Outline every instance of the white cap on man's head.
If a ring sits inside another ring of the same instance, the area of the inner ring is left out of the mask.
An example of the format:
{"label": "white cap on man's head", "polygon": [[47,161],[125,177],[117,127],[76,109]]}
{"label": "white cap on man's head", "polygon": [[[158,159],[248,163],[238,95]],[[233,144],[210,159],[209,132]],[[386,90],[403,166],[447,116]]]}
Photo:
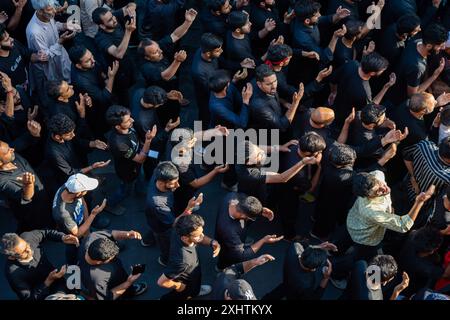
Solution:
{"label": "white cap on man's head", "polygon": [[65,184],[65,186],[70,193],[77,193],[85,191],[90,191],[96,189],[99,183],[97,179],[90,178],[84,174],[78,173],[69,177],[69,178]]}

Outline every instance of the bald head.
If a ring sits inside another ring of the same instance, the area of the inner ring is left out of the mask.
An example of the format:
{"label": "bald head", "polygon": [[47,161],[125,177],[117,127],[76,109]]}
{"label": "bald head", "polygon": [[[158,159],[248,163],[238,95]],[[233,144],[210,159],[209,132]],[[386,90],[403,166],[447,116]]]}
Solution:
{"label": "bald head", "polygon": [[334,111],[332,109],[325,107],[319,107],[315,109],[314,109],[311,114],[311,120],[317,125],[323,125],[323,126],[331,124],[335,117]]}

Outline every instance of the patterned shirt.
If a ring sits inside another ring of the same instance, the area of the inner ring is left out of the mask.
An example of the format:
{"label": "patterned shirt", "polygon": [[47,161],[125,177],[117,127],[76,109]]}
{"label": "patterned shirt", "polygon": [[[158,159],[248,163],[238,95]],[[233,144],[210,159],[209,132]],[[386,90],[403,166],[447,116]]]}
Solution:
{"label": "patterned shirt", "polygon": [[[390,194],[374,198],[368,198],[358,197],[353,206],[350,210],[347,219],[347,228],[352,240],[356,243],[368,246],[377,246],[383,239],[387,229],[398,232],[405,233],[413,226],[414,222],[408,215],[400,216],[393,213]],[[384,180],[384,174],[380,171],[375,171],[370,173],[376,175],[379,180]]]}

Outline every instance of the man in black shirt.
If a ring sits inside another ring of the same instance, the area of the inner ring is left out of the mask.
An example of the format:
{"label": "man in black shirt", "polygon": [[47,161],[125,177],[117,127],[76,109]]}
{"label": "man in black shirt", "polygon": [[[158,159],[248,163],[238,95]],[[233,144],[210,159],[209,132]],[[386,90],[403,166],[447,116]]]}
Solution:
{"label": "man in black shirt", "polygon": [[235,264],[227,268],[218,274],[213,286],[212,297],[213,300],[257,300],[249,283],[241,278],[249,271],[258,266],[265,264],[266,262],[275,260],[275,258],[267,254],[265,254],[250,260]]}
{"label": "man in black shirt", "polygon": [[136,282],[142,273],[128,275],[119,257],[119,247],[117,244],[117,240],[141,239],[141,235],[137,232],[132,230],[128,231],[114,231],[99,231],[91,233],[88,237],[83,240],[79,252],[79,257],[81,273],[82,290],[88,298],[96,300],[114,300],[121,298],[136,296],[144,293],[147,289],[147,285],[143,282]]}
{"label": "man in black shirt", "polygon": [[257,87],[253,89],[253,94],[250,100],[249,111],[250,110],[248,127],[255,129],[276,129],[280,130],[280,143],[288,142],[292,136],[291,128],[291,124],[303,95],[304,91],[303,85],[301,84],[298,91],[293,94],[292,99],[292,105],[284,114],[281,108],[279,98],[277,92],[277,78],[275,73],[269,66],[264,64],[257,67],[256,72],[256,81]]}
{"label": "man in black shirt", "polygon": [[294,141],[291,141],[281,146],[258,146],[249,141],[245,141],[243,146],[244,152],[244,164],[236,164],[235,168],[238,181],[238,191],[257,198],[265,206],[268,202],[270,194],[267,184],[284,183],[288,181],[306,165],[311,164],[315,164],[316,159],[313,157],[306,158],[296,163],[291,167],[281,173],[271,172],[263,168],[268,153],[274,152],[276,157],[278,156],[277,152],[290,152],[289,146],[298,142]]}
{"label": "man in black shirt", "polygon": [[109,67],[106,82],[102,77],[100,69],[97,65],[93,55],[85,46],[75,46],[69,50],[69,56],[72,62],[71,71],[71,79],[77,93],[88,94],[92,99],[92,104],[95,108],[88,108],[87,116],[87,120],[91,129],[92,129],[98,137],[105,133],[108,129],[104,116],[108,107],[113,104],[113,87],[116,75],[119,69],[119,61],[114,61],[112,66]]}
{"label": "man in black shirt", "polygon": [[179,116],[176,121],[169,120],[164,127],[159,118],[157,111],[161,109],[171,108],[166,102],[177,100],[181,95],[180,91],[173,90],[168,93],[162,88],[155,86],[149,86],[142,94],[138,95],[139,101],[132,101],[133,115],[136,119],[136,130],[141,144],[145,143],[145,135],[147,131],[152,129],[155,124],[157,127],[157,132],[156,137],[152,140],[150,152],[155,151],[158,153],[153,156],[149,156],[145,161],[143,167],[145,178],[148,182],[154,169],[165,150],[167,140],[171,131],[179,125],[180,121]]}
{"label": "man in black shirt", "polygon": [[151,142],[156,135],[157,131],[156,125],[145,133],[145,140],[142,149],[136,132],[133,128],[134,119],[130,115],[130,111],[125,107],[118,105],[113,105],[107,110],[106,117],[107,121],[113,128],[108,138],[108,145],[114,159],[115,169],[116,173],[120,180],[120,186],[113,197],[109,201],[110,206],[114,207],[122,201],[131,193],[133,185],[139,176],[142,165],[146,159],[149,151]]}
{"label": "man in black shirt", "polygon": [[201,13],[200,17],[202,24],[204,32],[211,33],[217,36],[223,36],[226,32],[226,22],[228,15],[231,11],[232,7],[229,0],[211,0],[207,2],[206,9]]}
{"label": "man in black shirt", "polygon": [[[147,38],[143,39],[138,46],[138,54],[143,62],[140,67],[140,72],[144,79],[147,86],[156,85],[168,91],[173,90],[178,90],[179,84],[176,74],[182,62],[186,60],[187,56],[186,51],[182,50],[175,52],[176,43],[186,34],[198,14],[194,9],[186,10],[184,23],[181,25],[170,34],[157,41]],[[163,112],[160,109],[160,119],[165,124],[170,118],[175,122],[179,114],[180,106],[174,102],[169,102],[170,107]],[[178,102],[184,104],[189,103],[180,97]],[[169,62],[170,57],[174,57],[172,63]]]}
{"label": "man in black shirt", "polygon": [[243,11],[234,11],[229,14],[227,22],[229,30],[228,29],[225,39],[224,60],[224,67],[233,73],[237,72],[242,66],[251,69],[255,68],[257,61],[253,54],[251,44],[251,40],[249,35],[251,30],[251,24],[248,13]]}
{"label": "man in black shirt", "polygon": [[221,38],[211,33],[204,33],[200,40],[200,47],[195,54],[192,62],[191,71],[198,110],[199,119],[202,121],[202,128],[205,129],[209,126],[210,118],[210,111],[208,106],[210,94],[209,79],[219,67],[219,63],[218,61],[223,51],[222,46],[223,42]]}
{"label": "man in black shirt", "polygon": [[172,234],[169,261],[158,281],[158,285],[163,288],[172,289],[172,291],[162,296],[160,300],[185,300],[191,297],[206,295],[210,293],[212,289],[210,285],[201,285],[201,269],[196,247],[198,244],[209,246],[213,249],[213,257],[216,257],[220,251],[220,244],[216,241],[204,235],[203,231],[204,221],[201,216],[193,214],[181,216],[176,220]]}
{"label": "man in black shirt", "polygon": [[345,26],[335,31],[327,47],[325,48],[321,47],[321,37],[319,27],[327,28],[332,25],[349,16],[351,12],[347,9],[339,8],[334,15],[321,17],[320,10],[321,6],[317,1],[308,0],[306,1],[300,1],[296,2],[294,10],[296,18],[292,26],[292,45],[295,56],[299,58],[292,70],[297,80],[304,82],[310,82],[318,71],[319,63],[323,68],[333,60],[333,56],[338,38],[343,36],[346,32]]}
{"label": "man in black shirt", "polygon": [[388,60],[391,66],[396,66],[405,47],[406,41],[416,35],[421,29],[420,22],[420,18],[413,14],[405,14],[389,26],[384,29],[376,42],[376,48],[379,53]]}
{"label": "man in black shirt", "polygon": [[395,75],[391,75],[391,79],[383,88],[376,97],[373,97],[369,81],[371,78],[379,76],[386,70],[389,64],[387,60],[375,52],[373,52],[362,57],[361,63],[354,61],[350,61],[338,70],[332,75],[330,80],[331,84],[331,91],[329,102],[332,104],[336,114],[336,120],[334,124],[338,132],[343,125],[345,119],[353,108],[359,110],[368,103],[372,102],[379,104],[388,90],[395,82]]}
{"label": "man in black shirt", "polygon": [[317,248],[309,246],[305,248],[299,242],[293,242],[290,246],[285,257],[283,271],[283,284],[285,291],[286,298],[289,300],[319,300],[322,296],[328,284],[332,271],[332,264],[327,258],[327,253],[328,245],[334,246],[332,244],[324,243]]}
{"label": "man in black shirt", "polygon": [[279,185],[278,200],[280,217],[283,229],[283,234],[287,240],[293,240],[297,234],[295,229],[299,208],[299,197],[304,196],[306,200],[308,195],[314,192],[319,182],[322,168],[321,164],[322,154],[326,147],[326,142],[321,136],[314,132],[308,132],[299,139],[298,145],[290,145],[289,152],[283,153],[280,157],[280,171],[288,170],[299,163],[304,163],[305,167],[295,173],[287,183]]}
{"label": "man in black shirt", "polygon": [[5,196],[18,223],[17,232],[29,231],[39,228],[47,228],[52,226],[53,222],[51,218],[51,200],[43,185],[33,169],[26,160],[19,155],[14,153],[14,149],[9,147],[7,143],[0,141],[0,188],[1,194]]}
{"label": "man in black shirt", "polygon": [[405,295],[409,296],[418,290],[431,284],[441,278],[450,278],[450,265],[445,269],[436,262],[437,251],[441,245],[443,240],[442,235],[435,228],[427,226],[411,232],[400,253],[399,262],[400,268],[406,272],[410,278],[410,285],[405,291]]}
{"label": "man in black shirt", "polygon": [[145,16],[144,19],[142,29],[148,36],[158,41],[174,29],[178,14],[185,5],[185,0],[149,0],[146,4]]}
{"label": "man in black shirt", "polygon": [[254,258],[257,252],[261,249],[264,244],[271,244],[279,241],[284,238],[274,235],[267,235],[254,243],[250,245],[245,243],[250,223],[248,221],[254,221],[260,217],[264,217],[271,221],[273,220],[274,216],[273,212],[268,208],[264,208],[259,200],[254,197],[246,195],[242,193],[228,193],[225,197],[219,210],[216,223],[216,230],[215,232],[217,241],[222,245],[217,264],[217,268],[221,270],[234,264]]}
{"label": "man in black shirt", "polygon": [[93,148],[106,149],[106,144],[98,140],[89,142],[83,139],[79,139],[75,137],[75,125],[73,121],[63,114],[58,114],[49,119],[48,128],[50,134],[46,144],[45,155],[46,162],[44,167],[48,169],[46,179],[49,190],[53,193],[63,184],[67,181],[68,177],[79,172],[84,174],[88,173],[97,168],[105,167],[111,161],[106,161],[96,162],[91,165],[87,166],[87,160],[86,153],[89,148]]}
{"label": "man in black shirt", "polygon": [[390,91],[389,100],[397,106],[415,93],[425,92],[438,77],[445,67],[445,61],[442,57],[439,67],[427,78],[425,78],[428,63],[427,62],[428,57],[433,53],[437,54],[442,50],[447,39],[447,32],[445,28],[438,24],[432,24],[423,31],[421,39],[409,42],[402,54],[396,69],[398,80],[395,87]]}
{"label": "man in black shirt", "polygon": [[[174,192],[179,186],[178,180],[179,174],[177,169],[174,164],[168,161],[163,161],[155,169],[149,185],[147,196],[145,214],[146,212],[147,221],[155,237],[159,244],[161,253],[158,261],[161,265],[166,266],[169,259],[170,247],[172,228],[175,218],[183,213],[175,211],[174,202]],[[184,214],[190,214],[196,206],[199,207],[203,200],[202,194],[200,194],[197,199],[193,196],[185,206]],[[151,241],[151,236],[146,238],[141,242],[144,246],[148,246],[149,240]]]}
{"label": "man in black shirt", "polygon": [[316,238],[326,240],[332,233],[335,229],[337,225],[342,226],[346,221],[347,214],[352,204],[352,188],[353,166],[356,159],[356,152],[350,147],[343,144],[336,144],[330,147],[329,156],[329,165],[324,166],[323,177],[319,189],[317,203],[314,213],[315,220],[311,234]]}
{"label": "man in black shirt", "polygon": [[5,267],[5,273],[9,284],[20,300],[42,300],[51,293],[55,293],[60,288],[66,288],[60,279],[62,280],[67,268],[64,265],[59,271],[51,264],[41,246],[46,240],[51,240],[57,242],[62,242],[66,244],[79,245],[78,238],[72,235],[68,235],[54,230],[33,230],[35,231],[25,232],[19,235],[12,233],[5,233],[1,239],[2,253],[8,257]]}
{"label": "man in black shirt", "polygon": [[47,56],[44,52],[33,53],[26,47],[9,35],[4,24],[0,24],[0,71],[4,72],[11,78],[13,87],[19,85],[26,89],[28,86],[28,79],[27,75],[28,69],[28,65],[30,62],[35,63],[44,63],[49,60]]}
{"label": "man in black shirt", "polygon": [[[127,51],[131,36],[136,28],[136,11],[133,9],[127,11],[129,19],[125,26],[125,32],[122,26],[118,24],[117,19],[110,10],[100,7],[93,11],[92,16],[92,20],[100,27],[95,37],[95,41],[100,51],[104,56],[108,66],[112,66],[115,60],[120,61],[120,66],[116,76],[114,90],[118,95],[120,103],[128,106],[128,89],[134,82],[134,63]],[[122,9],[114,12],[117,13],[122,13]]]}

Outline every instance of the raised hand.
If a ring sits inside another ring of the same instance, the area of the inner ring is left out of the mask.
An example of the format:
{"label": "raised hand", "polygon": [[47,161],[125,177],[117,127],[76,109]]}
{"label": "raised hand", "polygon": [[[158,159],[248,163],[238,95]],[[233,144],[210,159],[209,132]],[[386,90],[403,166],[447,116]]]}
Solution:
{"label": "raised hand", "polygon": [[95,216],[97,215],[104,210],[105,206],[106,208],[107,199],[104,199],[102,202],[102,204],[100,206],[98,205],[93,208],[95,209],[92,209],[91,214]]}

